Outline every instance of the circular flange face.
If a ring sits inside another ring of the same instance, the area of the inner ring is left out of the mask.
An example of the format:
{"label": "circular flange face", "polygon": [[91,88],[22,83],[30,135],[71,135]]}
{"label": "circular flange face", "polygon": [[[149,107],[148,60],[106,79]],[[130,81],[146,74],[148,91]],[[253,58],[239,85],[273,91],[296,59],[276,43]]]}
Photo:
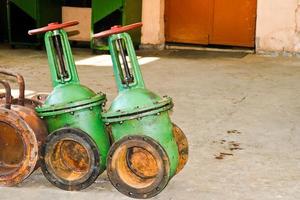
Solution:
{"label": "circular flange face", "polygon": [[47,137],[46,142],[42,149],[42,162],[41,167],[44,175],[52,184],[61,189],[71,191],[84,189],[93,184],[101,172],[100,163],[100,157],[98,149],[92,138],[86,133],[78,129],[70,128],[63,128],[54,132]]}
{"label": "circular flange face", "polygon": [[178,166],[176,170],[176,174],[178,174],[184,167],[188,161],[189,150],[188,147],[188,141],[186,136],[182,130],[175,124],[173,122],[173,135],[175,139],[178,148],[179,158],[179,162]]}
{"label": "circular flange face", "polygon": [[110,181],[117,190],[126,195],[133,198],[150,198],[160,193],[166,186],[170,178],[169,172],[170,170],[170,163],[167,155],[163,148],[153,139],[147,136],[126,136],[112,145],[109,154],[107,162],[107,171]]}
{"label": "circular flange face", "polygon": [[29,176],[33,172],[36,167],[39,155],[38,143],[34,133],[32,129],[28,125],[15,111],[6,109],[4,108],[0,108],[0,150],[1,148],[0,157],[0,186],[10,186],[17,185]]}

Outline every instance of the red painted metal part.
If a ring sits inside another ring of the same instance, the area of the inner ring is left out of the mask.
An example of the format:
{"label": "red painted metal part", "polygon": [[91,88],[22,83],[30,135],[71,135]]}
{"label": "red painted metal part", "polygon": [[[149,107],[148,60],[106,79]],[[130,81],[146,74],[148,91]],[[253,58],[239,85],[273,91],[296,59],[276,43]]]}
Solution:
{"label": "red painted metal part", "polygon": [[142,27],[142,22],[138,22],[140,23],[135,23],[130,25],[124,26],[117,25],[110,28],[112,29],[104,31],[94,34],[93,37],[94,38],[100,38],[107,37],[111,35],[120,33],[129,31],[130,30]]}
{"label": "red painted metal part", "polygon": [[62,29],[68,27],[74,26],[79,24],[79,22],[77,21],[70,21],[68,22],[67,22],[60,24],[58,22],[54,22],[47,25],[49,26],[42,27],[37,29],[29,30],[28,33],[30,35],[34,35],[44,33],[50,31]]}

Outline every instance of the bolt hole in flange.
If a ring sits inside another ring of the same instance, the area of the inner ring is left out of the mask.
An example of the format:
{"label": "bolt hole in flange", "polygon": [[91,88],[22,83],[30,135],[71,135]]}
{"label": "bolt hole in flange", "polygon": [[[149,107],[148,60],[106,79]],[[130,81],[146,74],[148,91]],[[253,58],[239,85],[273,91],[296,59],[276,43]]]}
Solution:
{"label": "bolt hole in flange", "polygon": [[24,155],[24,146],[22,138],[21,138],[19,133],[17,132],[15,128],[4,122],[0,122],[0,174],[3,174],[2,175],[11,173],[15,171],[19,168],[22,163]]}
{"label": "bolt hole in flange", "polygon": [[158,143],[152,139],[147,137],[147,140],[140,136],[131,136],[130,140],[126,137],[120,140],[113,145],[110,151],[111,158],[109,156],[107,165],[109,178],[114,186],[121,192],[126,195],[135,198],[149,198],[158,194],[161,190],[156,188],[163,188],[167,185],[169,178],[169,161],[166,153]]}
{"label": "bolt hole in flange", "polygon": [[44,147],[42,151],[44,159],[42,163],[42,170],[47,179],[53,184],[58,187],[65,190],[81,190],[91,185],[96,179],[100,173],[100,158],[99,153],[94,142],[87,134],[82,131],[78,129],[67,128],[63,128],[49,135],[47,139],[47,143]]}

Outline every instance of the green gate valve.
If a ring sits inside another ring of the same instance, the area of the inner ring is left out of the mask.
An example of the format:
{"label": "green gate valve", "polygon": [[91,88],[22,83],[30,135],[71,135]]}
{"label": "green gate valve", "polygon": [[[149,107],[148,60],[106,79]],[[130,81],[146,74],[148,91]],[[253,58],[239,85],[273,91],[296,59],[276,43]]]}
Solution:
{"label": "green gate valve", "polygon": [[186,163],[188,158],[188,145],[187,138],[179,127],[172,123],[168,113],[173,107],[172,98],[165,96],[162,98],[145,88],[145,86],[140,68],[133,46],[130,36],[123,32],[136,28],[141,27],[143,23],[137,23],[126,26],[115,26],[108,30],[94,35],[95,38],[105,37],[109,36],[109,45],[116,82],[119,92],[118,96],[114,100],[108,111],[102,114],[104,122],[111,130],[113,144],[109,151],[107,163],[107,171],[109,179],[117,190],[126,195],[133,198],[150,198],[161,192],[166,186],[172,177],[180,171]]}
{"label": "green gate valve", "polygon": [[53,86],[54,88],[45,101],[44,105],[36,108],[38,115],[46,122],[49,133],[42,151],[42,170],[46,178],[54,185],[65,190],[81,190],[91,185],[96,179],[106,168],[106,158],[110,145],[110,141],[101,116],[102,108],[106,101],[106,96],[101,92],[97,94],[87,87],[80,84],[73,56],[66,32],[62,29],[70,26],[77,25],[78,21],[72,21],[62,24],[52,23],[45,27],[29,31],[29,34],[32,35],[46,32],[45,37],[45,41]]}

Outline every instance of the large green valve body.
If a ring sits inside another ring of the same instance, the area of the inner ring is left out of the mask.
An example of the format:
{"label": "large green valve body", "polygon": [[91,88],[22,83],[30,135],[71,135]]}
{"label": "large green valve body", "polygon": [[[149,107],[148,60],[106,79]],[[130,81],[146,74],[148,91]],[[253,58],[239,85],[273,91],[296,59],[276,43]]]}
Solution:
{"label": "large green valve body", "polygon": [[69,190],[79,190],[87,187],[94,182],[98,175],[104,171],[106,167],[106,157],[110,146],[110,142],[101,116],[102,108],[106,101],[106,96],[102,93],[97,94],[85,86],[80,84],[74,61],[66,32],[62,30],[48,31],[45,35],[45,41],[52,79],[52,83],[54,88],[46,100],[43,106],[36,109],[39,115],[47,123],[48,129],[50,134],[47,139],[47,143],[43,149],[42,155],[44,156],[44,161],[42,165],[42,169],[47,179],[53,184],[62,189]]}
{"label": "large green valve body", "polygon": [[[103,118],[107,125],[111,127],[112,136],[114,143],[110,150],[108,160],[108,175],[112,183],[118,190],[124,194],[134,198],[150,198],[162,191],[172,177],[182,168],[181,161],[182,154],[187,154],[187,150],[181,153],[174,133],[174,129],[180,129],[171,122],[168,111],[173,107],[172,99],[168,97],[162,98],[145,88],[141,72],[132,43],[130,36],[126,33],[120,33],[109,36],[109,46],[113,64],[115,77],[119,92],[118,96],[114,100],[109,110],[103,114]],[[127,62],[124,49],[126,50],[131,67],[125,66]],[[123,59],[120,61],[120,54]]]}
{"label": "large green valve body", "polygon": [[113,102],[111,107],[103,116],[105,122],[111,124],[112,132],[114,141],[117,141],[123,138],[131,135],[148,136],[152,138],[162,145],[167,154],[170,161],[170,167],[169,178],[175,175],[178,164],[178,148],[173,136],[173,126],[169,116],[168,111],[173,107],[171,98],[161,98],[147,89],[137,88],[127,91],[121,92]]}

